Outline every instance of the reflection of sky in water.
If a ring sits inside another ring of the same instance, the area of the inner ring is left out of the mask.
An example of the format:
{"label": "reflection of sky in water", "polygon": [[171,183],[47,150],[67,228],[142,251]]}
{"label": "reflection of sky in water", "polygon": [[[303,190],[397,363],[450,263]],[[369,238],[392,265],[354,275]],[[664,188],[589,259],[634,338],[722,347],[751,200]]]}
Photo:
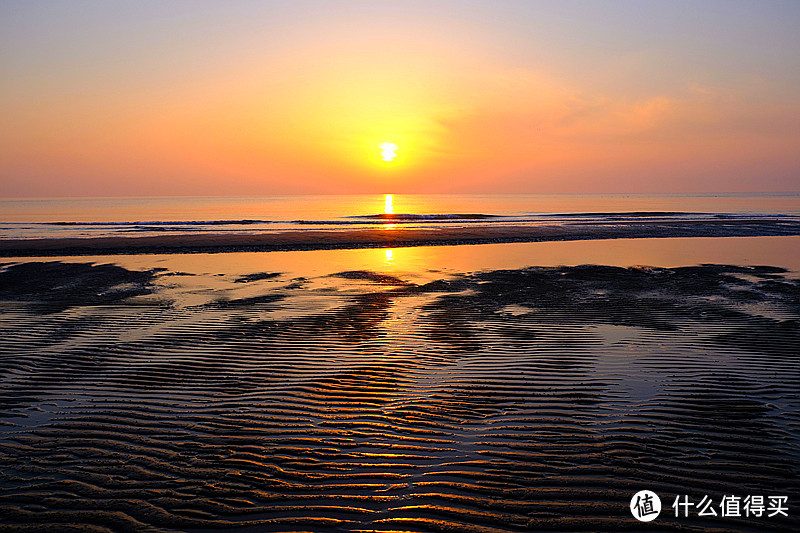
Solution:
{"label": "reflection of sky in water", "polygon": [[31,428],[41,427],[58,420],[73,410],[82,408],[86,406],[86,402],[74,401],[67,399],[58,399],[48,398],[46,401],[25,407],[17,408],[11,407],[11,416],[5,415],[12,424],[10,425],[0,424],[0,434],[5,433],[21,433]]}
{"label": "reflection of sky in water", "polygon": [[[172,271],[211,275],[221,273],[232,276],[261,272],[280,272],[296,276],[315,277],[348,270],[369,270],[399,276],[410,281],[442,277],[438,272],[458,273],[492,269],[512,269],[530,266],[548,266],[594,264],[622,266],[648,265],[666,267],[693,265],[707,263],[779,266],[800,272],[800,236],[783,237],[675,238],[649,239],[629,239],[450,246],[432,246],[277,252],[252,252],[81,257],[80,262],[114,263],[132,269],[167,268]],[[73,256],[62,260],[76,261]]]}
{"label": "reflection of sky in water", "polygon": [[[641,339],[640,335],[646,335],[646,331],[638,328],[605,324],[596,324],[589,327],[593,333],[601,338],[602,342],[594,346],[598,356],[593,366],[598,373],[613,380],[615,387],[625,394],[632,401],[648,401],[653,399],[663,392],[665,383],[663,371],[640,364],[639,359],[653,354],[653,347]],[[663,346],[658,346],[659,353],[663,353]]]}
{"label": "reflection of sky in water", "polygon": [[[536,218],[544,214],[585,213],[661,212],[789,215],[800,216],[800,195],[772,196],[623,196],[461,195],[386,195],[184,198],[92,198],[0,200],[0,238],[55,238],[118,235],[129,236],[198,233],[265,233],[291,229],[303,231],[310,229],[330,231],[369,227],[376,228],[375,223],[352,217],[390,213],[426,215],[459,213],[501,215],[509,219],[471,220],[470,227],[512,223],[537,225],[553,223],[551,218]],[[399,224],[401,228],[446,225],[465,225],[464,221],[444,221],[440,220]],[[53,222],[102,223],[106,225],[49,225]]]}
{"label": "reflection of sky in water", "polygon": [[[221,220],[240,219],[288,220],[326,220],[355,215],[367,215],[385,212],[386,195],[326,195],[321,196],[115,198],[19,199],[0,199],[0,222],[87,221]],[[731,213],[771,213],[800,214],[800,195],[770,196],[652,196],[630,195],[620,196],[598,195],[573,196],[569,195],[395,195],[391,197],[395,213],[435,214],[448,213],[481,213],[505,215],[530,213],[620,212],[627,211],[665,211]]]}
{"label": "reflection of sky in water", "polygon": [[[187,305],[197,305],[219,297],[219,291],[225,291],[233,297],[253,296],[266,287],[296,283],[293,279],[299,277],[310,278],[302,283],[324,288],[332,283],[324,277],[337,272],[357,270],[373,271],[388,274],[409,282],[423,283],[462,273],[484,270],[523,268],[529,266],[547,266],[597,264],[622,266],[647,265],[666,267],[693,265],[705,263],[782,266],[796,272],[800,270],[800,236],[780,237],[628,239],[449,246],[433,246],[278,252],[251,252],[79,257],[79,262],[114,263],[129,269],[144,270],[161,267],[185,275],[160,277],[158,283],[167,289],[166,293]],[[261,272],[283,273],[280,277],[252,283],[230,283],[239,276]],[[45,260],[77,261],[75,257],[60,258],[54,257]]]}

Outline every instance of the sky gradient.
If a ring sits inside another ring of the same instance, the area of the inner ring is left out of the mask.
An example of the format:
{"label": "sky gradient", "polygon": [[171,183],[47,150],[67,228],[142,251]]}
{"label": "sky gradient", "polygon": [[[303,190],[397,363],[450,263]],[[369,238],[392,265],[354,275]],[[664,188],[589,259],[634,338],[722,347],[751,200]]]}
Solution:
{"label": "sky gradient", "polygon": [[[53,2],[0,1],[0,197],[296,194],[301,193],[668,193],[800,191],[800,1],[478,2],[471,1],[335,2],[308,1],[236,2]],[[383,162],[380,143],[397,144],[397,158]]]}

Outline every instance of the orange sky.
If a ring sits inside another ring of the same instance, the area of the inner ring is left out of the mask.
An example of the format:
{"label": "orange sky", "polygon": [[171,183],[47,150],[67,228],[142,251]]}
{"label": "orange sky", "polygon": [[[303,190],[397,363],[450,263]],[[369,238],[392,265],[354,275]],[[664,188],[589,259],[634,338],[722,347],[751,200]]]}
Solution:
{"label": "orange sky", "polygon": [[[167,3],[1,4],[0,13],[0,196],[218,195],[320,193],[443,192],[610,193],[800,191],[800,36],[800,8],[794,3],[746,2],[671,3],[544,3],[500,2],[381,3],[377,2]],[[380,142],[398,144],[396,160],[381,161]]]}

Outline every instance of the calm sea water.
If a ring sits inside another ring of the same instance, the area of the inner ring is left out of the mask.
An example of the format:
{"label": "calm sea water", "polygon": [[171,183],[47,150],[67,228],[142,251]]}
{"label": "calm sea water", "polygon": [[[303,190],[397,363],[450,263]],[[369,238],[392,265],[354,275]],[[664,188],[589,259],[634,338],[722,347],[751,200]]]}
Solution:
{"label": "calm sea water", "polygon": [[398,218],[389,221],[379,217],[387,211],[385,195],[328,196],[195,197],[27,199],[0,200],[0,238],[46,238],[174,233],[223,232],[255,233],[293,229],[337,230],[373,226],[390,222],[406,227],[503,224],[528,225],[563,223],[570,221],[644,219],[770,216],[800,218],[800,194],[778,195],[626,196],[591,195],[576,196],[512,195],[392,195],[392,211]]}

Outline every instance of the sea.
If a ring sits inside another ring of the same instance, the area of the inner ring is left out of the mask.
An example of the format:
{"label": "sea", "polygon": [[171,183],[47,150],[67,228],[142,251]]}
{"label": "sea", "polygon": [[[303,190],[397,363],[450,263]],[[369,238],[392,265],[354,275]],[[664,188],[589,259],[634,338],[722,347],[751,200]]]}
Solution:
{"label": "sea", "polygon": [[792,219],[800,218],[800,193],[765,194],[647,195],[409,195],[404,194],[289,196],[68,198],[0,199],[0,239],[59,238],[207,233],[258,233],[308,229],[334,231],[392,224],[402,227],[432,227],[560,224],[579,221],[609,223],[635,220],[731,218],[768,217]]}

